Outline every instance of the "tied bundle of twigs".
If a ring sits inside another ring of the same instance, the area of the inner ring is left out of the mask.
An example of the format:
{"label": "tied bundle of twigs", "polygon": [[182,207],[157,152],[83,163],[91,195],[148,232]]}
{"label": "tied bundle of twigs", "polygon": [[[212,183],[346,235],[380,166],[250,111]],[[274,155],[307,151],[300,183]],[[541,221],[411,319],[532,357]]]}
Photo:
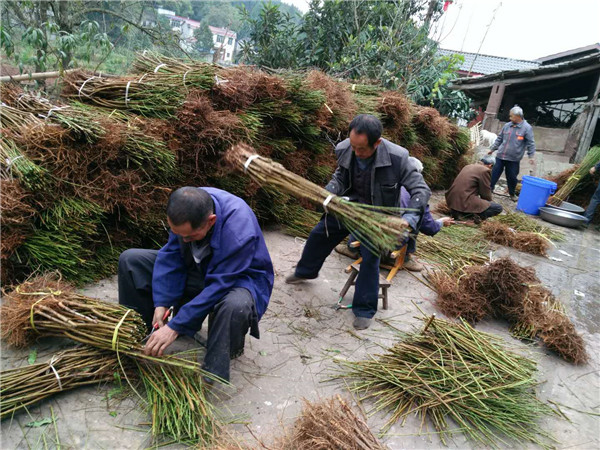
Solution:
{"label": "tied bundle of twigs", "polygon": [[432,237],[424,235],[420,236],[418,242],[418,249],[419,255],[437,267],[448,272],[454,272],[467,266],[484,264],[488,261],[489,245],[483,238],[479,229],[471,227],[464,227],[455,226],[451,227],[443,227],[437,235]]}
{"label": "tied bundle of twigs", "polygon": [[164,364],[200,371],[207,376],[213,376],[199,369],[201,364],[174,356],[168,356],[157,358],[145,355],[141,342],[147,333],[147,327],[141,316],[135,311],[118,304],[101,301],[78,294],[69,285],[56,280],[52,273],[23,283],[8,295],[0,308],[0,319],[3,324],[0,335],[7,344],[16,347],[23,347],[41,336],[55,336],[69,338],[77,342],[90,345],[96,348],[109,350],[135,358],[154,361]]}
{"label": "tied bundle of twigs", "polygon": [[100,138],[105,134],[105,130],[98,118],[99,115],[85,109],[66,105],[56,105],[51,103],[48,99],[24,93],[17,97],[15,105],[19,110],[31,113],[42,119],[61,125],[64,128],[69,130],[76,136],[81,136],[88,142],[94,142]]}
{"label": "tied bundle of twigs", "polygon": [[11,129],[17,129],[25,125],[37,125],[42,122],[33,114],[29,112],[25,111],[9,106],[5,104],[0,104],[0,114],[2,121],[2,126]]}
{"label": "tied bundle of twigs", "polygon": [[597,146],[590,149],[577,169],[568,179],[564,184],[547,202],[553,205],[558,206],[569,197],[571,193],[585,176],[589,174],[590,169],[600,162],[600,146]]}
{"label": "tied bundle of twigs", "polygon": [[558,230],[555,230],[545,225],[538,220],[533,219],[520,212],[516,212],[506,211],[504,214],[496,216],[488,220],[488,221],[501,223],[519,232],[529,232],[538,234],[547,239],[555,241],[563,241],[565,237],[564,233]]}
{"label": "tied bundle of twigs", "polygon": [[[485,446],[495,447],[507,437],[520,442],[529,441],[549,449],[550,435],[541,429],[537,422],[543,416],[556,414],[552,408],[538,399],[535,394],[536,378],[536,362],[506,350],[498,337],[476,331],[465,322],[456,324],[433,317],[420,319],[427,322],[420,332],[401,334],[401,340],[383,354],[368,360],[355,362],[338,360],[345,372],[336,377],[349,381],[352,391],[362,394],[361,401],[374,400],[372,412],[388,411],[391,415],[384,430],[414,414],[421,415],[423,426],[428,418],[439,432],[443,444],[453,432],[460,431],[472,440]],[[459,429],[450,427],[449,420],[455,421]]]}
{"label": "tied bundle of twigs", "polygon": [[[92,76],[80,71],[72,72],[64,76],[65,87],[62,95],[76,100],[106,108],[130,110],[146,117],[172,118],[177,110],[183,103],[186,91],[190,87],[210,89],[215,82],[215,67],[207,65],[202,68],[193,69],[189,72],[178,72],[158,71],[140,75],[117,78],[104,78],[97,76]],[[158,65],[155,69],[162,69]]]}
{"label": "tied bundle of twigs", "polygon": [[563,307],[550,291],[541,285],[533,268],[521,267],[509,258],[501,258],[485,266],[473,266],[465,268],[461,273],[434,272],[429,278],[438,294],[436,302],[441,311],[449,317],[459,317],[474,323],[486,317],[497,317],[506,319],[512,326],[511,330],[516,337],[530,339],[539,337],[548,348],[556,352],[567,361],[577,364],[585,363],[588,359],[584,342],[565,313]]}
{"label": "tied bundle of twigs", "polygon": [[481,229],[488,239],[498,244],[511,247],[521,251],[536,255],[547,256],[547,251],[550,246],[550,242],[547,238],[540,234],[532,232],[517,231],[505,224],[497,222],[486,221],[481,225]]}
{"label": "tied bundle of twigs", "polygon": [[22,409],[55,394],[82,386],[111,381],[119,370],[119,363],[115,354],[109,351],[96,349],[88,346],[81,346],[55,354],[49,361],[25,366],[0,372],[0,395],[2,399],[0,403],[0,418],[8,417]]}
{"label": "tied bundle of twigs", "polygon": [[177,367],[163,366],[153,363],[139,362],[138,366],[140,377],[144,385],[152,419],[152,435],[156,437],[165,436],[180,442],[195,445],[199,443],[207,445],[213,442],[221,428],[220,422],[215,420],[216,412],[215,408],[207,397],[208,393],[206,386],[202,381],[200,373],[183,368]]}
{"label": "tied bundle of twigs", "polygon": [[196,60],[185,60],[169,57],[153,52],[145,51],[137,54],[132,66],[132,71],[136,73],[147,74],[145,78],[150,76],[164,80],[167,80],[170,76],[174,82],[184,87],[200,87],[209,88],[214,83],[219,81],[214,76],[224,70],[218,66]]}
{"label": "tied bundle of twigs", "polygon": [[328,450],[333,449],[356,450],[381,450],[386,449],[372,433],[363,417],[359,416],[340,396],[336,396],[317,402],[311,402],[305,399],[302,411],[295,423],[293,430],[278,447],[282,450]]}
{"label": "tied bundle of twigs", "polygon": [[407,223],[396,214],[407,209],[397,208],[388,208],[348,202],[332,194],[323,188],[287,170],[281,165],[258,155],[248,145],[238,144],[229,149],[225,155],[225,160],[234,167],[245,172],[261,186],[277,189],[300,199],[305,199],[317,205],[322,205],[327,213],[331,213],[360,241],[372,252],[377,253],[395,250],[402,236],[407,233]]}

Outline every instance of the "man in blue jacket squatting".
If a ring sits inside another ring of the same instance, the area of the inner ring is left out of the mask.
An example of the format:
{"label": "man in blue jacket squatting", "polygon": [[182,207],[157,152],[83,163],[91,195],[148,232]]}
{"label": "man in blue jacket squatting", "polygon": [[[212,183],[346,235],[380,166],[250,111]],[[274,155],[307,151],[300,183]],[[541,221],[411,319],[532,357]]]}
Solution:
{"label": "man in blue jacket squatting", "polygon": [[[119,262],[119,303],[138,311],[150,329],[157,322],[160,328],[151,335],[143,350],[149,355],[162,356],[164,351],[181,334],[192,336],[198,331],[207,315],[211,313],[206,353],[202,368],[228,381],[230,377],[230,360],[243,354],[246,333],[250,330],[250,335],[259,339],[258,322],[266,310],[273,287],[274,275],[272,263],[260,228],[253,212],[243,200],[225,191],[213,188],[182,187],[172,193],[167,204],[167,219],[171,230],[167,244],[159,250],[129,249],[121,254]],[[168,324],[163,324],[163,316],[172,305],[177,313]]]}
{"label": "man in blue jacket squatting", "polygon": [[[374,116],[363,114],[354,118],[349,126],[349,138],[338,144],[335,150],[338,162],[338,166],[326,189],[333,194],[348,197],[352,201],[378,206],[401,207],[401,187],[405,187],[410,195],[408,207],[412,209],[404,214],[403,218],[413,231],[419,230],[423,213],[430,197],[431,191],[414,165],[408,161],[409,155],[407,150],[381,137],[383,126],[379,119]],[[337,245],[348,236],[349,232],[332,214],[326,214],[311,232],[294,273],[285,278],[287,283],[294,284],[316,278],[326,258]],[[355,317],[353,326],[360,330],[368,328],[377,309],[378,303],[380,257],[371,253],[365,245],[360,245],[360,253],[362,257],[361,269],[356,282],[352,308]]]}

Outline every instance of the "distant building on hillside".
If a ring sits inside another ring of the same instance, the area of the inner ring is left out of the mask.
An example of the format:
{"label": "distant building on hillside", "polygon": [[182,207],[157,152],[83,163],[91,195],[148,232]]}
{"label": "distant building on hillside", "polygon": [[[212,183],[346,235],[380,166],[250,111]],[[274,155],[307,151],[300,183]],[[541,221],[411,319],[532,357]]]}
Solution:
{"label": "distant building on hillside", "polygon": [[232,63],[234,52],[236,47],[237,33],[233,31],[223,28],[208,26],[213,36],[214,47],[216,52],[220,52],[216,62]]}
{"label": "distant building on hillside", "polygon": [[[223,64],[231,64],[233,61],[234,53],[236,48],[237,32],[224,28],[209,26],[209,29],[212,34],[214,46],[210,53],[206,58],[207,62],[215,62]],[[196,41],[194,34],[195,30],[201,27],[202,23],[192,19],[176,15],[173,11],[167,10],[159,7],[156,11],[158,15],[161,15],[167,18],[173,31],[179,34],[181,47],[188,51],[192,50]],[[145,17],[143,20],[145,26],[156,26],[156,20],[150,17]],[[219,53],[216,57],[214,53]]]}
{"label": "distant building on hillside", "polygon": [[180,34],[180,38],[182,42],[188,45],[194,42],[194,31],[201,26],[201,22],[175,15],[170,16],[166,16],[169,18],[172,29]]}

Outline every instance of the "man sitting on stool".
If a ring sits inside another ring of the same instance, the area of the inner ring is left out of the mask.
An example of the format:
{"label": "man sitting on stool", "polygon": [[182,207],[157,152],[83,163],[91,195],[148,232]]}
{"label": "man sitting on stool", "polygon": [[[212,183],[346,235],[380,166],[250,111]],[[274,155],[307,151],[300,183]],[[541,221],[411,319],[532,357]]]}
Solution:
{"label": "man sitting on stool", "polygon": [[501,213],[503,208],[500,204],[492,202],[492,194],[490,186],[491,170],[495,162],[494,157],[488,155],[482,158],[480,163],[467,165],[462,169],[445,195],[447,204],[452,212],[453,219],[457,220],[461,219],[461,214],[466,216],[466,218],[473,217],[476,223]]}
{"label": "man sitting on stool", "polygon": [[[360,203],[378,206],[399,207],[401,186],[404,186],[410,194],[410,210],[403,215],[405,225],[418,231],[424,210],[431,193],[422,176],[408,160],[409,155],[407,150],[381,137],[383,126],[379,119],[371,115],[359,115],[353,119],[349,126],[349,138],[338,144],[335,150],[338,162],[338,166],[326,189],[334,195],[347,196]],[[317,278],[325,260],[336,246],[350,234],[350,230],[346,229],[332,214],[325,214],[310,234],[294,273],[286,277],[286,283],[294,284]],[[368,328],[377,310],[379,286],[379,269],[380,257],[370,252],[367,245],[360,245],[360,252],[363,259],[357,280],[352,305],[352,311],[355,316],[353,326],[360,330]]]}

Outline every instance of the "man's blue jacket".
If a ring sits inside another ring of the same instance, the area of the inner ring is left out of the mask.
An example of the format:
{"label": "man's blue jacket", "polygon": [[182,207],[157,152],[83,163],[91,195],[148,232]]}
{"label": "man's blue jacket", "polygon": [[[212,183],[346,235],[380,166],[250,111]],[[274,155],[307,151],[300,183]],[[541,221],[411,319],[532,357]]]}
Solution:
{"label": "man's blue jacket", "polygon": [[[248,289],[254,298],[259,320],[266,310],[273,287],[274,277],[273,266],[260,227],[252,210],[243,200],[225,191],[214,188],[202,187],[212,197],[217,218],[210,239],[212,255],[206,269],[204,289],[194,298],[182,306],[168,326],[179,333],[193,336],[200,328],[202,322],[217,302],[233,288],[240,287]],[[154,307],[161,307],[177,306],[183,296],[187,278],[187,271],[178,236],[170,231],[168,243],[159,250],[154,267],[152,284]]]}

